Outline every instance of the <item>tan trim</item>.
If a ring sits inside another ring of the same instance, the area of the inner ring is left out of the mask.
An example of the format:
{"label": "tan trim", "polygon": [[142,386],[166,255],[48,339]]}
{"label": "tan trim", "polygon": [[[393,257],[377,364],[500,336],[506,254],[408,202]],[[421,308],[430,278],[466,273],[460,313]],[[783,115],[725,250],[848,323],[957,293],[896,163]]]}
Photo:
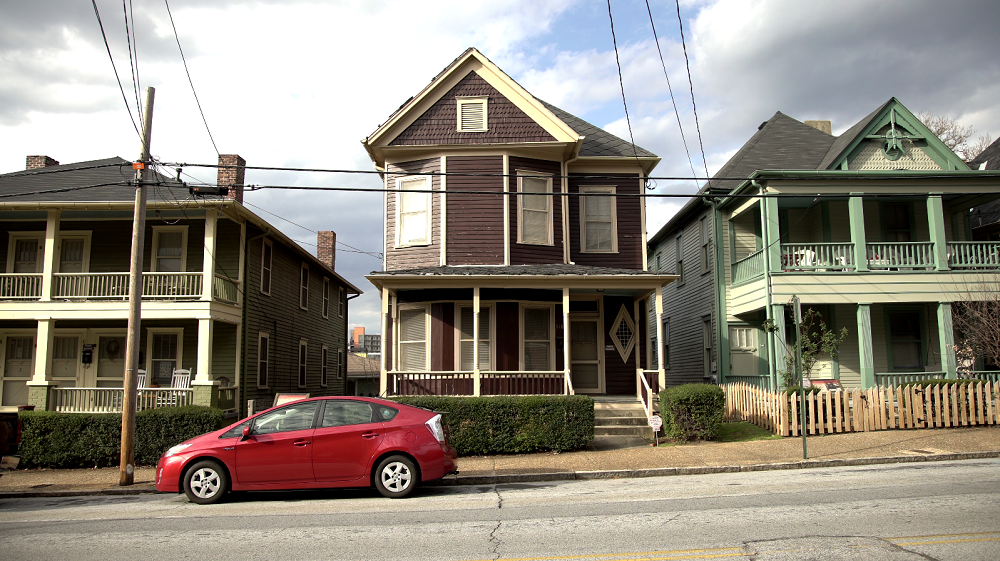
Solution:
{"label": "tan trim", "polygon": [[439,227],[440,237],[440,266],[447,266],[447,205],[446,201],[447,197],[446,192],[447,174],[447,157],[442,155],[440,158],[440,169],[442,174],[440,177],[440,223]]}
{"label": "tan trim", "polygon": [[616,157],[581,157],[574,160],[570,165],[569,173],[573,174],[582,173],[602,173],[635,174],[638,167],[643,176],[647,176],[662,158],[656,157],[641,157],[637,159],[633,157],[614,156]]}
{"label": "tan trim", "polygon": [[387,287],[392,289],[450,287],[534,288],[609,289],[654,290],[679,278],[677,275],[497,275],[367,275],[367,279],[378,288]]}
{"label": "tan trim", "polygon": [[[520,157],[553,161],[554,162],[564,161],[570,154],[565,143],[542,142],[544,143],[507,143],[495,146],[466,144],[450,145],[390,146],[381,150],[386,166],[399,163],[417,160],[438,158],[442,156],[494,156],[506,154],[512,157]],[[634,169],[627,171],[621,171],[618,173],[634,173]]]}
{"label": "tan trim", "polygon": [[[612,186],[599,186],[585,185],[579,187],[579,225],[580,253],[597,254],[614,254],[619,252],[618,246],[617,215],[617,204],[616,187]],[[610,250],[588,250],[586,246],[586,218],[585,214],[586,198],[585,193],[610,193],[613,195],[611,209],[612,247]],[[643,270],[646,270],[644,258],[644,266]]]}
{"label": "tan trim", "polygon": [[509,164],[509,155],[505,153],[502,156],[503,176],[503,190],[504,194],[503,201],[503,210],[504,214],[503,218],[504,232],[504,259],[503,263],[506,267],[510,265],[510,252],[511,248],[510,231],[510,198],[507,194],[509,193],[509,181],[510,177]]}
{"label": "tan trim", "polygon": [[[646,197],[640,197],[640,220],[641,242],[642,267],[644,271],[648,271],[648,239],[646,213]],[[644,194],[645,190],[645,174],[640,173],[640,192]]]}
{"label": "tan trim", "polygon": [[[569,264],[571,261],[571,249],[569,223],[569,197],[564,195],[561,199],[562,229],[563,254],[564,264]],[[560,175],[560,193],[568,193],[568,179],[567,175],[568,163],[562,161]]]}

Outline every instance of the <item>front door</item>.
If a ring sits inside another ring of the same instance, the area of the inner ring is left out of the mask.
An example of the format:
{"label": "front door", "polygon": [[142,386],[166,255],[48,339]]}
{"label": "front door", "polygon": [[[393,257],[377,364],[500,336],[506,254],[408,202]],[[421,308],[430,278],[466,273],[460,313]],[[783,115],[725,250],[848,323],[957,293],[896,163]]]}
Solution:
{"label": "front door", "polygon": [[97,359],[96,378],[92,381],[88,379],[85,383],[88,387],[123,387],[125,365],[126,337],[122,336],[99,336],[98,341],[98,347],[95,354]]}
{"label": "front door", "polygon": [[730,352],[730,371],[727,375],[731,378],[752,377],[758,376],[758,364],[756,328],[749,327],[729,326]]}
{"label": "front door", "polygon": [[575,393],[602,393],[602,379],[601,346],[598,339],[600,332],[598,319],[576,319],[570,321],[570,346],[571,376]]}

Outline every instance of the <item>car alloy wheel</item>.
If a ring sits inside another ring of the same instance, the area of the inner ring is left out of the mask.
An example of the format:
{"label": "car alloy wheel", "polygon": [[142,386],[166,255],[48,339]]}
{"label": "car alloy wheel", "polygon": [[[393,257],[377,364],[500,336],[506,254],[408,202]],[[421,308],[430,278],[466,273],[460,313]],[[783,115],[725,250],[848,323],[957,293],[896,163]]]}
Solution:
{"label": "car alloy wheel", "polygon": [[197,463],[189,468],[184,478],[184,491],[190,501],[199,504],[211,504],[220,501],[227,491],[227,479],[226,474],[216,462],[206,460]]}
{"label": "car alloy wheel", "polygon": [[390,456],[380,463],[376,471],[376,487],[383,496],[391,498],[401,498],[410,494],[415,487],[417,472],[412,461],[404,456]]}

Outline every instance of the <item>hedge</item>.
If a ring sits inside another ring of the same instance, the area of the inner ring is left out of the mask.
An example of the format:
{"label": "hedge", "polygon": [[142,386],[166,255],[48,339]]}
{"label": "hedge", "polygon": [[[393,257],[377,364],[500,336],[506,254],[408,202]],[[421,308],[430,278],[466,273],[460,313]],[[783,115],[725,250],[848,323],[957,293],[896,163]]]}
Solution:
{"label": "hedge", "polygon": [[448,425],[450,442],[460,455],[510,454],[543,451],[564,451],[582,448],[594,438],[594,401],[589,396],[510,396],[464,397],[413,396],[392,398],[397,402],[446,413],[444,422]]}
{"label": "hedge", "polygon": [[[86,414],[24,411],[18,414],[22,425],[22,439],[19,450],[23,467],[72,468],[118,466],[120,461],[121,425],[121,414]],[[198,435],[221,428],[223,419],[222,410],[207,407],[188,406],[148,410],[137,413],[134,457],[135,465],[155,465],[163,453],[172,446]]]}
{"label": "hedge", "polygon": [[660,392],[660,409],[665,435],[676,440],[685,441],[696,439],[708,440],[714,438],[723,420],[725,409],[725,394],[720,387],[710,384],[688,384],[669,388]]}
{"label": "hedge", "polygon": [[973,379],[929,379],[905,384],[901,387],[906,388],[912,386],[920,386],[924,387],[939,386],[962,386],[972,384],[977,384],[981,382],[985,382],[985,380]]}

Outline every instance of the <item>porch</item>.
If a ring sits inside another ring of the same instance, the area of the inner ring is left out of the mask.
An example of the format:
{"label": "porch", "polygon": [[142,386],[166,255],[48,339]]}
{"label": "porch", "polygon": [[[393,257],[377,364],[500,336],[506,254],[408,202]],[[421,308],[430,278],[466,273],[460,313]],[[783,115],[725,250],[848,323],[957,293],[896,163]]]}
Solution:
{"label": "porch", "polygon": [[[175,273],[144,272],[142,276],[142,300],[195,300],[207,297],[220,303],[237,304],[239,295],[239,281],[217,273],[209,277],[210,292],[206,293],[205,273],[199,272]],[[112,273],[54,273],[51,300],[89,301],[127,300],[129,296],[129,271]],[[37,301],[42,299],[44,275],[40,273],[0,273],[0,300]]]}
{"label": "porch", "polygon": [[[138,388],[135,401],[137,412],[167,407],[179,407],[193,405],[208,405],[230,413],[236,413],[238,386],[225,386],[212,385],[192,388]],[[49,398],[46,410],[67,413],[119,413],[123,412],[124,388],[85,388],[53,386],[49,388]]]}

